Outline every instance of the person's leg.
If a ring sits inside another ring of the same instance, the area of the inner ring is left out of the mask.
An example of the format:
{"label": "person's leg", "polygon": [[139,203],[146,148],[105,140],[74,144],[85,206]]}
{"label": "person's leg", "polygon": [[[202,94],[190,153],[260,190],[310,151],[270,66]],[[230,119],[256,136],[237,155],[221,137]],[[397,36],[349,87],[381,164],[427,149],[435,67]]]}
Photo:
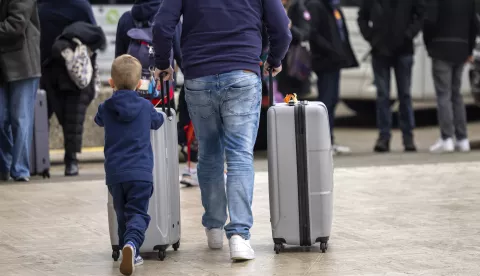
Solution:
{"label": "person's leg", "polygon": [[454,150],[453,137],[455,133],[452,103],[452,86],[453,66],[447,62],[433,58],[432,63],[432,71],[433,77],[437,100],[437,114],[441,137],[435,144],[431,146],[430,151],[435,152],[443,152],[445,151],[450,152]]}
{"label": "person's leg", "polygon": [[9,91],[5,85],[4,87],[0,87],[0,181],[5,181],[9,179],[10,175],[10,171],[12,159],[11,153],[13,145],[12,141],[12,137],[10,119],[10,95]]}
{"label": "person's leg", "polygon": [[39,81],[38,77],[19,81],[11,82],[8,85],[11,92],[11,106],[10,113],[13,141],[11,175],[15,180],[22,181],[28,181],[30,176],[30,152],[32,141],[34,117],[34,110],[36,93],[38,88]]}
{"label": "person's leg", "polygon": [[190,116],[193,122],[195,132],[199,145],[199,154],[197,171],[201,192],[202,202],[205,212],[202,219],[202,223],[207,232],[208,241],[210,248],[221,248],[223,245],[223,228],[227,219],[227,200],[225,190],[224,167],[224,149],[222,121],[219,111],[219,80],[218,76],[208,76],[202,78],[185,81],[185,94]]}
{"label": "person's leg", "polygon": [[143,264],[143,260],[139,254],[140,249],[145,239],[145,235],[151,219],[148,212],[149,201],[153,192],[153,182],[148,182],[139,181],[135,182],[122,183],[125,200],[124,210],[126,227],[124,237],[125,244],[122,251],[123,258],[120,267],[121,274],[130,275],[134,272],[135,266]]}
{"label": "person's leg", "polygon": [[112,196],[113,200],[113,204],[115,212],[117,218],[118,230],[119,246],[122,248],[124,245],[124,237],[126,229],[125,209],[125,197],[124,190],[122,184],[112,185],[107,186],[109,191]]}
{"label": "person's leg", "polygon": [[414,110],[413,110],[411,94],[411,89],[412,67],[414,62],[413,55],[406,55],[397,58],[394,66],[399,102],[399,121],[403,136],[403,143],[406,151],[416,151],[416,148],[414,144],[413,130],[415,126]]}
{"label": "person's leg", "polygon": [[467,138],[467,120],[466,109],[461,92],[461,85],[464,68],[464,63],[453,66],[452,83],[452,93],[451,97],[453,113],[454,122],[455,134],[457,140],[462,140]]}
{"label": "person's leg", "polygon": [[258,130],[261,104],[261,79],[254,73],[239,71],[221,75],[222,83],[226,84],[221,111],[225,133],[225,149],[227,165],[227,194],[230,219],[230,223],[225,227],[227,238],[231,239],[236,235],[242,237],[243,241],[237,237],[235,242],[231,240],[231,255],[232,259],[254,259],[254,254],[250,247],[240,246],[250,239],[250,229],[253,224],[253,217],[251,208],[254,188],[254,181],[253,150]]}
{"label": "person's leg", "polygon": [[318,100],[323,103],[324,103],[328,111],[331,140],[332,144],[334,144],[334,135],[333,131],[334,127],[335,109],[338,102],[339,76],[339,70],[334,72],[320,72],[316,73],[318,78],[317,82],[318,90]]}
{"label": "person's leg", "polygon": [[392,118],[390,104],[390,82],[391,74],[390,70],[391,66],[391,61],[387,58],[384,57],[372,56],[372,65],[374,73],[374,80],[377,92],[376,107],[376,116],[377,126],[379,130],[379,137],[375,146],[374,150],[378,152],[385,152],[390,150],[389,143],[391,136],[391,130]]}

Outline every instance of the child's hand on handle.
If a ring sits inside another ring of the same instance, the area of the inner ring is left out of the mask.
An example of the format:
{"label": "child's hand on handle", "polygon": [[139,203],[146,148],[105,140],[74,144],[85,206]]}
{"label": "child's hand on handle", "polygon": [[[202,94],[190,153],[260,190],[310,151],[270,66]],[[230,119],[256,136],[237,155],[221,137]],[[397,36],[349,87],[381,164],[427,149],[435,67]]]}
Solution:
{"label": "child's hand on handle", "polygon": [[173,75],[174,71],[172,67],[170,65],[170,67],[164,70],[156,69],[155,72],[155,80],[160,80],[160,76],[162,73],[163,81],[165,82],[169,80],[172,80],[173,82]]}
{"label": "child's hand on handle", "polygon": [[275,68],[271,66],[268,62],[265,62],[264,69],[264,73],[263,71],[264,76],[269,76],[269,70],[272,70],[272,76],[274,77],[279,73],[282,71],[282,65],[279,65],[281,66]]}

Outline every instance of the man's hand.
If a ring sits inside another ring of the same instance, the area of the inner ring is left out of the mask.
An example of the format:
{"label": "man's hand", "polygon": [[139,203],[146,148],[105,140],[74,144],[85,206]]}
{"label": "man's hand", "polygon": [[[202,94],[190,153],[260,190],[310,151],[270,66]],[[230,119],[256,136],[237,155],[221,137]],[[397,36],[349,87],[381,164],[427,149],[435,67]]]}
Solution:
{"label": "man's hand", "polygon": [[164,73],[163,80],[165,82],[169,80],[173,80],[173,75],[174,71],[172,67],[171,66],[167,69],[163,70],[156,69],[155,72],[154,77],[155,75],[155,80],[160,80],[160,75]]}
{"label": "man's hand", "polygon": [[[280,67],[272,68],[272,76],[274,77],[279,73],[282,71],[282,65],[278,66]],[[265,62],[264,69],[264,73],[263,71],[264,76],[269,76],[269,70],[271,67],[269,63],[267,62]]]}

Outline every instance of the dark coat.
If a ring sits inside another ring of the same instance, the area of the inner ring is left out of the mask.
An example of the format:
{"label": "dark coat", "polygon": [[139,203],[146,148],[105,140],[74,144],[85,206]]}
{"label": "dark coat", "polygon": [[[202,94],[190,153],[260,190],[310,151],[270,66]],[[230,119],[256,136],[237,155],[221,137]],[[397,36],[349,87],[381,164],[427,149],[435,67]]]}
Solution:
{"label": "dark coat", "polygon": [[[310,33],[310,22],[305,18],[304,14],[306,11],[305,0],[293,0],[288,9],[288,15],[292,23],[291,27],[292,39],[291,45],[297,45],[308,40]],[[310,80],[299,80],[296,78],[288,76],[288,68],[287,57],[282,62],[283,69],[278,76],[278,90],[283,94],[297,93],[300,98],[304,95],[309,93],[310,89]],[[288,58],[289,53],[287,53]]]}
{"label": "dark coat", "polygon": [[2,0],[0,3],[0,65],[1,79],[8,82],[37,77],[41,77],[40,56],[40,28],[36,0]]}
{"label": "dark coat", "polygon": [[425,21],[423,34],[425,43],[429,54],[432,58],[454,63],[464,63],[472,53],[475,46],[478,29],[476,14],[476,5],[475,0],[441,0],[428,0],[427,11],[427,17]]}
{"label": "dark coat", "polygon": [[370,44],[372,48],[372,54],[384,56],[393,56],[410,55],[414,53],[413,39],[419,33],[422,28],[425,11],[425,7],[424,0],[363,0],[358,15],[358,22],[362,35]]}
{"label": "dark coat", "polygon": [[340,8],[339,11],[343,21],[343,31],[346,39],[342,40],[336,20],[333,9],[328,0],[309,0],[306,4],[311,16],[310,47],[312,54],[312,67],[315,72],[331,72],[346,68],[358,67],[358,63],[350,43],[349,34],[344,15]]}
{"label": "dark coat", "polygon": [[[73,49],[77,45],[70,39],[76,37],[86,45],[93,51],[104,48],[106,41],[104,33],[100,27],[84,22],[77,22],[65,28],[64,32],[60,35],[52,46],[51,59],[45,63],[44,74],[41,85],[47,91],[49,110],[50,115],[54,112],[63,128],[65,141],[65,149],[67,153],[80,152],[82,145],[83,126],[87,109],[94,97],[95,91],[94,87],[95,79],[93,78],[89,85],[83,89],[79,89],[73,82],[67,72],[64,59],[61,55],[61,51],[68,47]],[[92,65],[96,65],[96,53],[91,57]]]}

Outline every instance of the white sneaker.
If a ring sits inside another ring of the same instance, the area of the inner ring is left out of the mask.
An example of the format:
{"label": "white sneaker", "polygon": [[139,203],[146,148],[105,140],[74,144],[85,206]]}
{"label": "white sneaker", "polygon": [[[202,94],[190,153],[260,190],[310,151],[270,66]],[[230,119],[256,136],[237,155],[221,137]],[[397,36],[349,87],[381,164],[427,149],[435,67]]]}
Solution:
{"label": "white sneaker", "polygon": [[205,229],[205,233],[206,231],[208,245],[210,249],[222,249],[223,247],[223,230],[219,228],[215,228],[208,230],[209,229]]}
{"label": "white sneaker", "polygon": [[185,168],[184,172],[180,181],[180,183],[187,186],[188,187],[194,186],[198,186],[199,185],[197,173],[197,170],[195,169],[190,168],[190,170],[187,166],[187,168]]}
{"label": "white sneaker", "polygon": [[460,151],[461,152],[469,152],[471,150],[470,143],[468,139],[464,139],[459,141],[457,139],[455,146],[456,150]]}
{"label": "white sneaker", "polygon": [[439,139],[435,144],[430,147],[430,152],[435,153],[441,153],[454,152],[455,148],[455,146],[452,138],[449,138],[445,140],[441,139]]}
{"label": "white sneaker", "polygon": [[232,260],[236,261],[240,261],[251,260],[255,258],[254,250],[252,248],[249,240],[244,240],[241,236],[237,235],[233,235],[230,239],[229,243],[230,249],[230,255]]}
{"label": "white sneaker", "polygon": [[332,148],[333,148],[333,152],[335,155],[338,154],[349,154],[351,153],[351,149],[349,147],[345,146],[337,145],[333,145]]}

